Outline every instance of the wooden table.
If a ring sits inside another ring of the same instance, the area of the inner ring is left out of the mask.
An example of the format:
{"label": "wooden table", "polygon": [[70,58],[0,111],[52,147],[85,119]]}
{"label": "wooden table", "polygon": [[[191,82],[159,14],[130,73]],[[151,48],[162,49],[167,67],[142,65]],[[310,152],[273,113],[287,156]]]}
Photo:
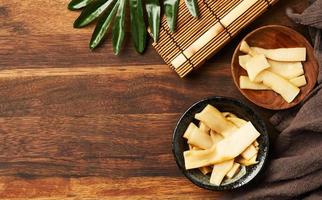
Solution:
{"label": "wooden table", "polygon": [[[305,34],[306,29],[293,23],[284,15],[286,7],[291,7],[300,12],[308,5],[304,0],[283,0],[244,30],[225,48],[205,64],[202,69],[181,80],[164,63],[150,45],[143,56],[135,53],[129,40],[120,57],[112,55],[110,37],[102,47],[93,52],[89,51],[88,44],[93,27],[78,30],[72,28],[72,23],[79,13],[66,10],[67,0],[48,1],[43,0],[25,1],[12,0],[10,1],[0,0],[0,180],[0,199],[123,199],[128,198],[139,199],[143,198],[160,199],[170,198],[181,199],[219,199],[221,194],[201,189],[195,186],[184,177],[177,168],[171,152],[171,142],[172,132],[181,113],[196,101],[209,96],[217,95],[234,97],[249,103],[238,91],[233,83],[230,70],[230,60],[234,49],[244,35],[255,28],[268,24],[280,24],[290,26]],[[251,105],[267,119],[274,113]]]}

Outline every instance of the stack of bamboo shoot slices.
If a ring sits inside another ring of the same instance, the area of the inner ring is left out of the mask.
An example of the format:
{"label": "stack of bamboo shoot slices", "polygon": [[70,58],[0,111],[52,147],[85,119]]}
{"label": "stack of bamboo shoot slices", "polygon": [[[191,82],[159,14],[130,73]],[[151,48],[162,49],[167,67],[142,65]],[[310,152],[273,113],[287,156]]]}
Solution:
{"label": "stack of bamboo shoot slices", "polygon": [[266,49],[255,47],[250,47],[246,41],[242,41],[240,48],[241,53],[242,52],[246,54],[239,56],[239,65],[247,71],[248,76],[240,76],[239,83],[241,89],[258,90],[272,90],[282,96],[287,103],[291,103],[300,93],[300,88],[306,85],[307,83],[302,62],[306,61],[306,48],[299,47],[299,48]]}
{"label": "stack of bamboo shoot slices", "polygon": [[195,115],[195,119],[199,120],[199,124],[190,123],[183,136],[186,139],[189,146],[189,150],[184,152],[185,167],[187,170],[198,169],[205,175],[211,172],[210,183],[217,186],[221,185],[223,181],[228,182],[233,182],[237,180],[242,169],[248,166],[254,165],[258,163],[257,158],[259,147],[257,140],[260,134],[253,125],[252,123],[238,117],[232,113],[222,113],[214,107],[208,104],[201,112]]}

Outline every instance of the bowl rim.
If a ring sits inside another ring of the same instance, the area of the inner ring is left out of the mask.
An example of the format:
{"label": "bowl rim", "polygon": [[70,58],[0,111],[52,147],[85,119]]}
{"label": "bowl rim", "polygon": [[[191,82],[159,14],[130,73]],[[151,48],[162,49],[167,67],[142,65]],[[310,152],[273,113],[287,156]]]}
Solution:
{"label": "bowl rim", "polygon": [[[265,29],[273,28],[286,29],[294,34],[298,34],[303,40],[310,48],[312,50],[314,50],[311,44],[307,39],[307,38],[297,31],[287,26],[272,24],[271,25],[267,25],[257,28],[253,30],[244,37],[242,39],[238,44],[234,51],[233,55],[231,59],[231,70],[233,81],[235,85],[242,95],[251,102],[257,105],[258,106],[266,109],[278,111],[279,110],[284,110],[292,108],[298,105],[306,99],[304,98],[300,100],[300,101],[295,104],[290,104],[289,106],[278,108],[280,107],[276,107],[266,106],[259,103],[255,100],[251,98],[247,95],[246,94],[244,90],[240,88],[239,83],[238,84],[239,77],[236,77],[234,71],[235,65],[234,67],[234,62],[237,58],[237,57],[242,40],[243,41],[247,39],[257,32],[262,30]],[[319,72],[318,62],[316,58],[314,56],[312,62],[314,63],[312,64],[316,66],[318,74]],[[317,75],[314,81],[314,85],[316,85],[317,81]],[[310,89],[308,93],[312,92],[314,88],[314,87]]]}
{"label": "bowl rim", "polygon": [[[218,96],[211,96],[213,97],[208,97],[198,101],[191,105],[181,116],[176,124],[173,134],[172,139],[172,152],[177,166],[181,172],[189,180],[194,184],[202,188],[213,191],[225,191],[237,189],[245,186],[250,184],[252,181],[258,177],[266,165],[268,158],[270,147],[270,140],[267,126],[265,122],[256,111],[249,106],[245,103],[239,100],[230,97]],[[224,101],[229,102],[233,102],[243,109],[250,111],[252,115],[254,115],[256,119],[258,119],[260,123],[264,130],[264,132],[260,134],[266,138],[265,150],[262,163],[258,170],[254,173],[253,177],[239,184],[233,184],[237,182],[226,185],[220,186],[210,185],[206,185],[195,179],[190,176],[188,170],[181,166],[179,162],[179,158],[176,152],[176,146],[175,139],[176,141],[177,130],[181,122],[192,109],[202,103],[211,100]]]}

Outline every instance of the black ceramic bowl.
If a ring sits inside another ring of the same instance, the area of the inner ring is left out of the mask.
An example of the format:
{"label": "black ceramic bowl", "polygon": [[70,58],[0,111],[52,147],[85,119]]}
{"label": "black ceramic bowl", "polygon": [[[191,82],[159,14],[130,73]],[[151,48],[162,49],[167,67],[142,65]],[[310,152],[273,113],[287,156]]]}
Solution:
{"label": "black ceramic bowl", "polygon": [[[253,180],[260,172],[263,168],[268,155],[269,143],[269,139],[265,123],[250,107],[243,103],[237,100],[231,98],[221,97],[212,97],[207,99],[200,101],[191,106],[183,115],[180,119],[174,131],[172,146],[173,153],[177,164],[180,169],[187,178],[192,182],[198,186],[206,189],[220,191],[225,190],[229,190],[239,188],[247,184]],[[198,169],[190,170],[186,170],[183,156],[183,152],[189,149],[187,144],[187,140],[182,137],[190,122],[195,122],[197,125],[197,121],[194,118],[195,114],[201,112],[208,104],[212,105],[218,109],[222,112],[230,112],[236,115],[241,118],[252,122],[255,127],[261,134],[257,140],[259,144],[259,151],[257,161],[258,159],[259,163],[255,165],[246,168],[246,172],[242,177],[235,181],[231,183],[223,183],[219,186],[212,185],[209,181],[211,175],[203,175]]]}

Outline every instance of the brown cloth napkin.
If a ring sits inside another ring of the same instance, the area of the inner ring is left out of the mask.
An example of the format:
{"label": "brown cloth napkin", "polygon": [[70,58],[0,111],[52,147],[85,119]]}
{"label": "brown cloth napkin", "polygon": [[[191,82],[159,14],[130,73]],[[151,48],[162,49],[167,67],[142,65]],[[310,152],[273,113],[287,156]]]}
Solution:
{"label": "brown cloth napkin", "polygon": [[306,99],[300,107],[278,113],[271,118],[271,122],[281,133],[277,138],[272,149],[274,157],[270,161],[267,166],[262,177],[258,182],[251,186],[226,197],[228,199],[253,200],[286,200],[291,199],[318,200],[322,200],[322,89],[322,40],[321,36],[322,24],[322,0],[310,1],[311,5],[301,14],[294,14],[291,9],[287,10],[287,15],[297,23],[308,26],[319,62],[320,66],[320,70],[317,87]]}

